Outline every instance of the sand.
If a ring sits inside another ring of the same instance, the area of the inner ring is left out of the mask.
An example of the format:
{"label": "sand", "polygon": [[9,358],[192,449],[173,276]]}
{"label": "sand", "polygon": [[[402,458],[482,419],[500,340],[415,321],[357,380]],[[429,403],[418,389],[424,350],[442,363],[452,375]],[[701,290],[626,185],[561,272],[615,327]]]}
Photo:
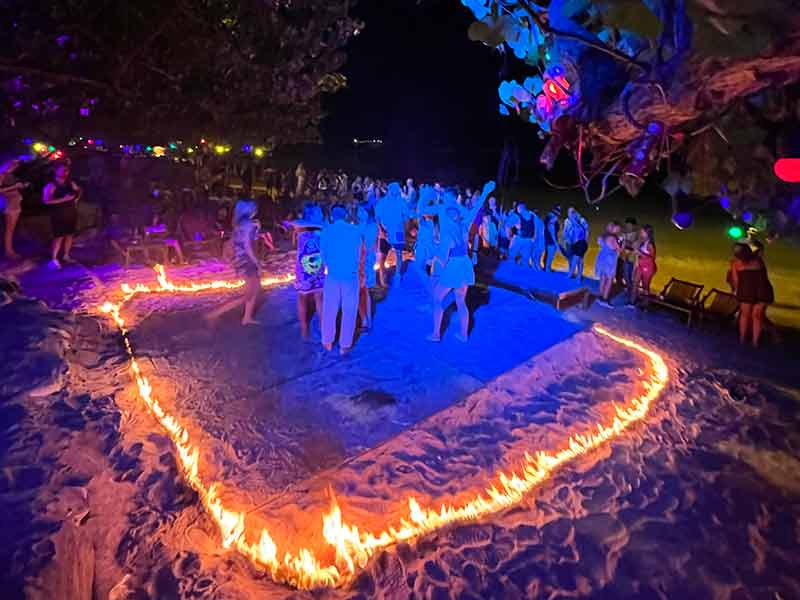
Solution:
{"label": "sand", "polygon": [[[659,349],[669,361],[673,379],[646,420],[601,450],[562,469],[516,507],[476,522],[452,526],[380,553],[356,580],[343,589],[300,593],[272,582],[241,558],[221,549],[213,526],[177,472],[172,446],[135,402],[117,335],[109,322],[86,315],[56,311],[22,297],[0,309],[0,317],[14,334],[3,337],[2,417],[3,481],[0,491],[4,529],[12,533],[2,555],[6,597],[185,598],[787,598],[800,597],[798,458],[800,454],[798,377],[787,348],[739,353],[730,332],[688,332],[669,315],[597,308],[562,313],[502,290],[474,293],[474,338],[465,346],[452,339],[452,324],[440,346],[421,343],[430,319],[413,289],[392,293],[376,307],[376,328],[345,358],[325,354],[317,344],[298,343],[292,291],[278,287],[268,292],[260,330],[238,328],[233,314],[212,331],[197,317],[220,296],[137,299],[130,309],[134,342],[159,393],[208,444],[207,466],[287,534],[314,526],[332,488],[346,513],[374,523],[396,514],[396,499],[409,494],[434,500],[457,497],[518,458],[521,447],[547,447],[625,398],[635,385],[640,358],[597,338],[588,328],[597,321]],[[86,276],[92,282],[67,299],[86,309],[120,280],[120,272],[111,270]]]}

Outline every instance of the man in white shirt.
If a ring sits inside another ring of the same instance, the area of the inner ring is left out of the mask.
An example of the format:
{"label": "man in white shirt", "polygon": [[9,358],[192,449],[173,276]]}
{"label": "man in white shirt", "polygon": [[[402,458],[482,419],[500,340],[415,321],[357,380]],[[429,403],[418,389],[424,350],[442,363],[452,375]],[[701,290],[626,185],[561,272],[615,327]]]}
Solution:
{"label": "man in white shirt", "polygon": [[328,350],[332,350],[334,340],[336,336],[336,323],[340,308],[342,313],[341,327],[339,342],[341,354],[346,354],[352,348],[359,303],[359,270],[363,241],[360,231],[355,225],[346,222],[347,210],[343,205],[335,205],[331,211],[332,224],[324,229],[321,236],[320,248],[322,261],[327,270],[323,292],[322,335],[323,346]]}
{"label": "man in white shirt", "polygon": [[408,205],[402,196],[400,184],[396,182],[391,182],[388,187],[387,195],[379,200],[375,209],[377,221],[386,233],[386,239],[395,252],[397,265],[395,276],[395,284],[401,283],[403,278],[403,252],[405,244],[405,224],[409,217]]}

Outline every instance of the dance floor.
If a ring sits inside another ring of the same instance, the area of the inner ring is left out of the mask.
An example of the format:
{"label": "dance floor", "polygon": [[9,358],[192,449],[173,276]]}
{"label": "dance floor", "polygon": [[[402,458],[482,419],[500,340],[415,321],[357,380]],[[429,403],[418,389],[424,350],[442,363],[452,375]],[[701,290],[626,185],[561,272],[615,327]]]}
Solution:
{"label": "dance floor", "polygon": [[258,495],[274,492],[376,446],[473,393],[503,373],[586,327],[562,318],[553,309],[502,289],[474,290],[469,299],[473,309],[473,331],[468,345],[454,339],[457,323],[453,306],[447,316],[442,344],[426,342],[432,318],[419,289],[410,285],[390,292],[386,299],[376,304],[374,330],[358,339],[352,352],[344,358],[321,348],[316,321],[311,342],[300,341],[295,305],[295,293],[289,286],[269,290],[258,314],[262,327],[241,328],[238,314],[231,314],[211,330],[200,317],[203,309],[178,297],[169,298],[170,310],[154,310],[135,325],[131,338],[139,354],[151,360],[155,384],[167,392],[177,411],[217,441],[220,449],[216,454],[226,478]]}

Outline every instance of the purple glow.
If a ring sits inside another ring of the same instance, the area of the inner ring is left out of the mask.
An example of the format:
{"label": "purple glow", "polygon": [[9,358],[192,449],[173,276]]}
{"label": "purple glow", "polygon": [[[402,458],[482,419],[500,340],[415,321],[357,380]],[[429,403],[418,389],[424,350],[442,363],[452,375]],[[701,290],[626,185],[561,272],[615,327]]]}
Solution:
{"label": "purple glow", "polygon": [[727,210],[729,209],[731,205],[730,198],[727,196],[724,196],[720,197],[719,202],[722,207],[723,208]]}

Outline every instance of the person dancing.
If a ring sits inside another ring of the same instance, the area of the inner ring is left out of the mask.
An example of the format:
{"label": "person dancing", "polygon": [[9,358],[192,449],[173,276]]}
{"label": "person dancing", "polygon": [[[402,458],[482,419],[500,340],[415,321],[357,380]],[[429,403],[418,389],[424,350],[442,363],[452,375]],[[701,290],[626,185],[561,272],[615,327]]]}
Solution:
{"label": "person dancing", "polygon": [[254,317],[255,308],[261,289],[259,264],[254,252],[253,245],[258,236],[258,224],[256,220],[257,206],[253,200],[244,199],[237,202],[234,209],[232,242],[234,254],[232,264],[238,276],[244,279],[245,283],[243,296],[224,304],[208,314],[207,320],[213,323],[223,315],[240,304],[244,304],[244,313],[241,321],[241,325],[258,325],[259,323]]}
{"label": "person dancing", "polygon": [[446,194],[444,207],[440,212],[440,232],[439,253],[434,259],[434,268],[438,262],[443,268],[433,290],[433,332],[427,339],[434,342],[441,342],[441,325],[444,313],[443,300],[450,291],[454,292],[460,324],[460,330],[456,337],[460,341],[464,342],[468,341],[469,313],[466,303],[466,297],[469,286],[475,283],[474,267],[469,256],[469,228],[489,195],[495,188],[494,182],[490,181],[485,185],[479,201],[470,209],[466,210],[459,206],[452,192]]}
{"label": "person dancing", "polygon": [[56,168],[53,181],[47,184],[43,191],[43,203],[49,206],[53,236],[51,247],[51,259],[48,265],[51,269],[61,269],[61,264],[57,258],[63,244],[63,255],[62,260],[66,263],[74,262],[71,256],[73,238],[77,228],[78,214],[77,205],[82,193],[81,188],[71,180],[69,166],[61,164]]}
{"label": "person dancing", "polygon": [[370,289],[376,286],[376,272],[375,267],[377,259],[378,235],[378,226],[374,216],[374,210],[365,203],[360,203],[357,212],[358,226],[364,243],[359,274],[360,283],[359,302],[359,313],[361,327],[366,330],[372,329],[372,301],[370,293]]}

